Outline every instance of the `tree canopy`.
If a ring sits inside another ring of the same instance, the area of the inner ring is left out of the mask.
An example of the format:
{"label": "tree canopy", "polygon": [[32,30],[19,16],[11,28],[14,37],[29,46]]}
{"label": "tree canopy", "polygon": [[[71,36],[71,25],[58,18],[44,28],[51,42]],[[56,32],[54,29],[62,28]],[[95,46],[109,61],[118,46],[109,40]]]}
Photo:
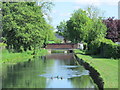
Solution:
{"label": "tree canopy", "polygon": [[[69,38],[66,38],[74,43],[77,43],[82,41],[87,43],[91,43],[90,42],[95,40],[97,38],[105,37],[107,28],[106,27],[104,23],[103,22],[101,17],[98,17],[97,12],[98,11],[93,11],[91,10],[93,9],[89,8],[86,10],[79,9],[75,11],[74,12],[70,18],[67,22],[61,22],[59,26],[57,26],[58,30],[62,36],[66,36]],[[94,17],[93,15],[94,13]],[[91,15],[93,16],[90,16]]]}
{"label": "tree canopy", "polygon": [[120,20],[115,20],[113,16],[112,18],[109,17],[108,19],[104,20],[105,25],[106,23],[107,29],[107,33],[106,38],[109,39],[110,39],[114,42],[120,41]]}
{"label": "tree canopy", "polygon": [[[12,48],[16,51],[21,51],[22,49],[26,50],[29,49],[37,47],[35,46],[40,46],[40,47],[47,41],[45,40],[53,39],[54,35],[52,30],[52,26],[51,26],[46,22],[41,9],[41,6],[38,6],[34,3],[36,2],[22,2],[12,3],[6,2],[8,3],[3,3],[2,11],[3,17],[2,21],[3,23],[3,30],[2,34],[5,39],[6,37],[7,48],[11,49]],[[49,37],[50,36],[52,37]]]}
{"label": "tree canopy", "polygon": [[57,32],[58,34],[64,37],[64,39],[68,39],[68,36],[67,25],[66,21],[63,21],[59,23],[61,24],[57,26],[58,31]]}
{"label": "tree canopy", "polygon": [[77,43],[81,41],[83,41],[88,37],[86,37],[88,33],[88,29],[89,27],[87,26],[91,26],[88,24],[92,24],[90,22],[91,20],[88,16],[87,18],[87,13],[81,9],[78,10],[73,13],[71,18],[69,18],[71,19],[67,21],[67,29],[69,33],[69,38],[72,42]]}

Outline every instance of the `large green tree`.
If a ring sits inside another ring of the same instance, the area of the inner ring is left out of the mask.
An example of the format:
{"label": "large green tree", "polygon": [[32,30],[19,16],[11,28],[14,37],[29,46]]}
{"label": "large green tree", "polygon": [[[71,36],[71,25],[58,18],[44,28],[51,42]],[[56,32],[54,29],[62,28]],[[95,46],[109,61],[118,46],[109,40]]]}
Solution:
{"label": "large green tree", "polygon": [[91,26],[91,20],[88,16],[87,18],[87,14],[86,11],[85,11],[81,9],[78,10],[73,13],[71,18],[69,18],[71,19],[67,21],[67,29],[69,33],[69,38],[72,42],[77,43],[83,41],[85,41],[87,37],[89,29],[89,26]]}
{"label": "large green tree", "polygon": [[94,16],[94,18],[90,18],[89,14],[87,13],[89,12],[81,9],[79,9],[77,10],[73,13],[71,18],[69,18],[71,19],[67,21],[67,31],[69,36],[69,40],[70,40],[75,43],[77,43],[83,41],[89,44],[90,42],[95,40],[97,38],[105,37],[106,33],[106,29],[107,30],[105,25],[103,24],[102,19],[103,18]]}
{"label": "large green tree", "polygon": [[6,39],[6,42],[9,49],[13,48],[16,51],[21,51],[23,48],[24,50],[31,49],[33,46],[34,50],[37,46],[42,46],[46,39],[46,35],[50,33],[48,32],[53,32],[50,29],[50,25],[48,25],[44,18],[41,8],[41,6],[37,6],[35,2],[24,2],[12,3],[6,2],[8,3],[3,3],[2,11],[3,13],[3,17],[2,21],[3,23],[3,37],[7,38]]}
{"label": "large green tree", "polygon": [[106,34],[107,28],[103,22],[104,21],[100,18],[95,18],[97,19],[92,20],[91,25],[89,28],[88,35],[86,40],[88,44],[92,43],[90,42],[93,41],[99,38],[105,38]]}

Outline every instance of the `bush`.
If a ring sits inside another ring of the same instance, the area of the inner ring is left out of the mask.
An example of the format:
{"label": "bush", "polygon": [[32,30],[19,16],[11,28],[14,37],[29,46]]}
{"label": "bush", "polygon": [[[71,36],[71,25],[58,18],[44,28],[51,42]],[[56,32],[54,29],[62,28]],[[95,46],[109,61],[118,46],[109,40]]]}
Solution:
{"label": "bush", "polygon": [[101,48],[100,46],[101,50],[100,54],[104,57],[109,58],[109,57],[112,58],[120,58],[120,45],[113,43],[101,42]]}
{"label": "bush", "polygon": [[87,50],[87,45],[88,47],[87,43],[83,42],[82,41],[84,49],[82,50]]}
{"label": "bush", "polygon": [[99,40],[100,39],[97,39],[93,41],[89,44],[88,45],[88,52],[86,53],[90,54],[94,54],[95,55],[100,53],[100,44],[101,44]]}
{"label": "bush", "polygon": [[120,45],[116,44],[113,42],[111,41],[113,40],[103,38],[101,39],[97,39],[91,42],[89,45],[88,53],[91,54],[95,54],[93,55],[98,54],[99,54],[104,57],[109,58],[120,58]]}

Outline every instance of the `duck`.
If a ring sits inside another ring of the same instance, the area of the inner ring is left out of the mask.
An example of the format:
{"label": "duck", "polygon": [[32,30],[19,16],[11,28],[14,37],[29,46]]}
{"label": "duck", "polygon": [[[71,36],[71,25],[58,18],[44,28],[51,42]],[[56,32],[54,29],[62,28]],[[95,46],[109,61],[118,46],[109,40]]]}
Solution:
{"label": "duck", "polygon": [[53,79],[53,77],[50,78]]}

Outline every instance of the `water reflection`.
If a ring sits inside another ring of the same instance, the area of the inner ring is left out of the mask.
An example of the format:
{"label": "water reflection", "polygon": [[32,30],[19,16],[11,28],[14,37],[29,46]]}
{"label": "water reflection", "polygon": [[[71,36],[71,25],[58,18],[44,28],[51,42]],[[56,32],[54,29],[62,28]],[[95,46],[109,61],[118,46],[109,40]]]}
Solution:
{"label": "water reflection", "polygon": [[3,75],[2,73],[3,79],[3,88],[94,88],[95,86],[89,75],[89,71],[85,70],[82,66],[76,64],[74,60],[74,58],[72,54],[53,54],[49,55],[40,57],[35,57],[34,60],[29,60],[28,62],[20,63],[16,65],[7,65],[3,64]]}

